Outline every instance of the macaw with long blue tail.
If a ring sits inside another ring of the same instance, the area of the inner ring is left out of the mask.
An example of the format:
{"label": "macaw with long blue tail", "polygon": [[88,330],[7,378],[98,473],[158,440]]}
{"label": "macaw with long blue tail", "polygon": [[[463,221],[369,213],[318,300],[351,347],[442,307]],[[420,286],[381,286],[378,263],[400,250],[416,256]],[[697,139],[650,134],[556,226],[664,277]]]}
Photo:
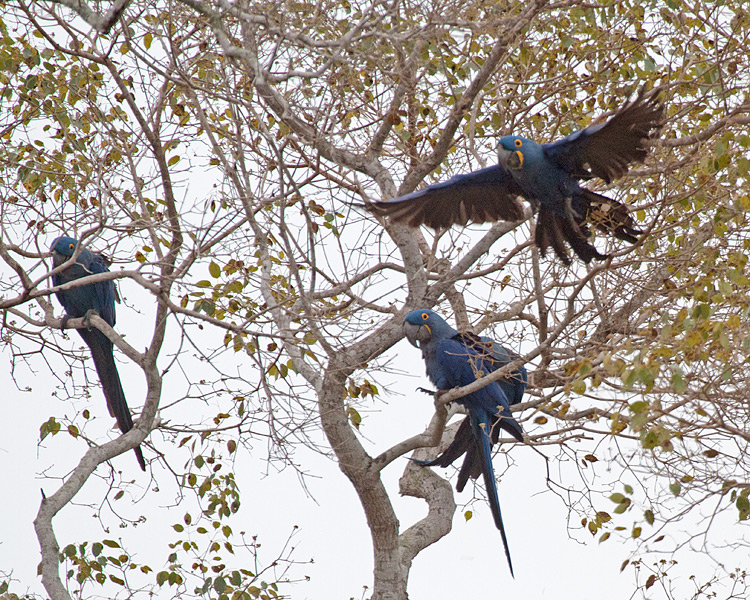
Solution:
{"label": "macaw with long blue tail", "polygon": [[[523,430],[510,411],[510,405],[521,402],[527,382],[526,368],[521,365],[505,378],[490,384],[457,400],[470,414],[460,425],[452,442],[444,452],[432,461],[418,461],[424,466],[447,466],[465,453],[456,488],[461,493],[469,478],[476,479],[482,473],[495,525],[500,532],[512,576],[513,567],[501,514],[491,457],[492,446],[498,442],[500,428],[519,441],[523,441]],[[421,349],[428,377],[440,391],[471,384],[477,379],[514,361],[517,356],[490,339],[469,333],[459,333],[437,314],[429,309],[419,309],[409,313],[404,320],[404,334],[411,344]]]}
{"label": "macaw with long blue tail", "polygon": [[538,214],[534,240],[543,255],[550,246],[566,266],[571,262],[565,245],[566,241],[582,261],[589,263],[592,259],[603,260],[610,255],[600,253],[589,241],[588,224],[627,242],[635,243],[643,232],[639,230],[624,204],[580,186],[579,181],[598,177],[607,183],[626,174],[631,163],[643,162],[648,152],[646,142],[661,126],[664,110],[656,91],[649,94],[643,92],[633,101],[625,105],[606,121],[593,124],[552,143],[538,144],[528,138],[512,135],[501,137],[497,147],[498,165],[459,175],[389,201],[370,202],[366,206],[372,213],[415,227],[424,224],[437,230],[457,225],[495,221],[517,221],[523,217],[523,210],[516,198],[527,199]]}
{"label": "macaw with long blue tail", "polygon": [[[115,417],[122,434],[130,431],[133,426],[132,418],[124,393],[114,358],[113,343],[99,330],[94,327],[76,330],[90,349],[96,370],[99,377],[111,417]],[[115,324],[115,300],[116,296],[114,281],[108,280],[79,286],[56,292],[56,295],[66,314],[63,320],[63,327],[69,318],[90,318],[92,310],[113,328]],[[91,275],[110,271],[105,257],[82,247],[74,263],[52,276],[54,287]],[[66,236],[55,238],[51,246],[54,268],[59,267],[72,258],[79,244],[77,240]],[[140,468],[146,471],[146,465],[140,446],[134,448]]]}

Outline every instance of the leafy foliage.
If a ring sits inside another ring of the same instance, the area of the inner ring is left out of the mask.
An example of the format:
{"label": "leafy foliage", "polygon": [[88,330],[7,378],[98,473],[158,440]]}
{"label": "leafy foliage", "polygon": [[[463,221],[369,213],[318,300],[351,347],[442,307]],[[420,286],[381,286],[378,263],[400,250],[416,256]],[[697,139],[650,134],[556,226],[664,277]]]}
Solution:
{"label": "leafy foliage", "polygon": [[[137,521],[105,510],[98,518],[122,524],[124,539],[63,540],[41,534],[43,582],[50,597],[64,597],[56,567],[61,556],[67,582],[79,597],[152,594],[220,598],[272,598],[282,593],[292,561],[259,558],[256,542],[239,541],[232,527],[243,497],[233,463],[262,438],[270,462],[300,469],[295,453],[304,446],[334,457],[359,495],[370,523],[377,522],[373,597],[404,593],[412,557],[448,531],[453,508],[403,532],[379,472],[418,443],[404,443],[372,458],[359,437],[373,402],[391,392],[390,348],[400,339],[403,314],[420,306],[455,312],[458,327],[486,333],[521,351],[534,375],[522,418],[530,440],[547,460],[579,466],[573,481],[558,481],[575,530],[580,525],[602,543],[616,537],[627,541],[637,586],[670,597],[669,577],[691,567],[674,559],[648,566],[648,551],[670,531],[675,554],[698,534],[678,535],[679,520],[694,514],[710,552],[712,521],[700,507],[731,516],[738,528],[750,517],[747,408],[750,295],[748,218],[750,14],[743,2],[504,2],[256,2],[238,6],[217,2],[145,2],[133,0],[106,29],[93,15],[105,5],[95,2],[77,16],[58,3],[13,3],[0,16],[0,227],[2,342],[19,389],[30,370],[50,368],[59,396],[89,402],[85,361],[60,328],[47,288],[47,243],[64,231],[110,256],[124,296],[145,312],[116,345],[146,386],[139,432],[153,440],[154,479],[177,488],[181,515],[162,566],[142,564],[125,539]],[[351,206],[367,198],[387,198],[494,161],[493,138],[510,132],[547,142],[588,124],[594,116],[617,107],[640,87],[664,86],[669,118],[648,162],[606,193],[628,204],[646,236],[633,248],[608,240],[612,263],[567,269],[539,257],[529,243],[533,222],[430,233],[377,222]],[[74,448],[82,462],[70,476],[65,466],[49,478],[65,492],[90,480],[93,468],[130,448],[89,419],[88,408],[72,415],[35,414],[45,453]],[[101,503],[137,496],[133,484],[100,467],[107,484]],[[407,468],[403,492],[444,505],[437,474],[430,494]],[[50,493],[45,505],[66,512],[69,500]],[[744,573],[730,570],[731,589],[744,589]],[[694,595],[712,594],[718,575]],[[739,532],[732,543],[746,551],[746,541]],[[612,485],[607,470],[623,480]]]}

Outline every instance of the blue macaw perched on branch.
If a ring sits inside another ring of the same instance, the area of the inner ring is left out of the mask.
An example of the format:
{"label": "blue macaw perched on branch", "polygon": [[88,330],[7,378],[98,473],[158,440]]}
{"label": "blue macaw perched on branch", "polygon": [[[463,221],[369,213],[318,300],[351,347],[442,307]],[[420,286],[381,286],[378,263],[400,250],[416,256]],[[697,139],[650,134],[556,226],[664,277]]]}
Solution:
{"label": "blue macaw perched on branch", "polygon": [[[126,400],[114,358],[113,343],[99,330],[93,327],[77,330],[90,349],[96,370],[100,379],[110,414],[115,417],[121,432],[125,433],[132,429],[133,422]],[[93,310],[111,326],[115,326],[115,288],[114,281],[108,280],[56,292],[56,296],[66,312],[62,326],[70,318],[89,318]],[[91,275],[110,271],[105,258],[101,255],[82,248],[74,263],[52,277],[54,287]],[[54,268],[61,266],[73,256],[79,241],[70,237],[62,236],[54,240],[51,247]],[[141,448],[136,446],[135,451],[140,467],[145,471],[146,467]]]}
{"label": "blue macaw perched on branch", "polygon": [[[420,462],[424,466],[447,466],[462,455],[466,455],[460,470],[456,487],[459,492],[463,490],[469,477],[475,479],[482,473],[491,510],[496,526],[500,531],[511,574],[513,570],[508,544],[501,515],[495,478],[491,460],[491,447],[498,442],[500,428],[504,429],[519,441],[523,441],[523,433],[520,425],[512,416],[509,406],[521,402],[527,382],[526,369],[522,365],[506,378],[490,384],[457,400],[470,414],[460,425],[452,442],[444,452],[432,461]],[[486,337],[480,337],[470,333],[459,333],[437,314],[427,308],[409,312],[404,321],[404,332],[410,343],[421,349],[428,377],[440,391],[467,385],[479,378],[510,363],[519,357]]]}
{"label": "blue macaw perched on branch", "polygon": [[626,173],[631,163],[643,161],[647,155],[646,141],[652,133],[660,128],[664,110],[655,90],[650,95],[643,92],[633,101],[624,106],[605,122],[596,123],[554,142],[540,145],[526,138],[511,135],[500,138],[497,148],[498,165],[456,176],[445,182],[430,185],[421,190],[391,200],[368,203],[367,208],[374,213],[414,227],[424,224],[437,230],[455,225],[502,220],[515,222],[524,216],[516,197],[527,199],[538,214],[534,241],[544,255],[549,246],[567,266],[571,263],[564,242],[568,242],[580,259],[587,263],[594,259],[603,260],[609,256],[601,253],[588,241],[587,221],[598,229],[633,244],[642,232],[636,228],[626,206],[619,202],[580,186],[579,181],[598,177],[608,183]]}

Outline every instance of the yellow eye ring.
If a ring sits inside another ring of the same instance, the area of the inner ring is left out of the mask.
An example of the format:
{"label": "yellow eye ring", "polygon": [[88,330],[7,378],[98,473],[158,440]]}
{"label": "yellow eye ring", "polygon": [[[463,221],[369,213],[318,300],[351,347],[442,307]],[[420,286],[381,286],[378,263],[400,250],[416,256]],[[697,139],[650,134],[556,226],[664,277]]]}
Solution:
{"label": "yellow eye ring", "polygon": [[69,249],[73,250],[75,248],[75,244],[71,243],[70,245],[69,243]]}
{"label": "yellow eye ring", "polygon": [[429,317],[428,313],[422,313],[422,315],[421,315],[423,320],[427,320]]}
{"label": "yellow eye ring", "polygon": [[518,139],[517,138],[514,142],[515,146],[520,148],[523,144],[522,140]]}

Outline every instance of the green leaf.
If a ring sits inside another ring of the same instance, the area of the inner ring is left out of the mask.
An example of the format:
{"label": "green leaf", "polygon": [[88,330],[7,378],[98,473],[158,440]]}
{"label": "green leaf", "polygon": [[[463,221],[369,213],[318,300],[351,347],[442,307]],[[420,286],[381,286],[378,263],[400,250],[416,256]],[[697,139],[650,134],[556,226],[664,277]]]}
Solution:
{"label": "green leaf", "polygon": [[615,507],[614,512],[617,514],[621,514],[625,512],[630,505],[631,504],[631,500],[629,498],[625,498],[623,502],[619,504]]}
{"label": "green leaf", "polygon": [[649,525],[653,525],[655,519],[653,511],[651,509],[647,509],[644,513],[645,520],[646,520]]}
{"label": "green leaf", "polygon": [[221,269],[217,263],[213,262],[211,262],[209,266],[209,272],[212,277],[216,279],[220,277],[221,273]]}
{"label": "green leaf", "polygon": [[740,494],[737,498],[735,503],[737,508],[739,512],[739,521],[746,521],[750,516],[750,500],[744,495]]}
{"label": "green leaf", "polygon": [[350,406],[346,406],[346,412],[347,416],[352,425],[358,430],[360,427],[362,420],[361,416],[356,409]]}
{"label": "green leaf", "polygon": [[571,388],[574,393],[578,395],[583,395],[586,391],[586,384],[584,380],[580,379],[576,379],[573,383]]}
{"label": "green leaf", "polygon": [[40,441],[45,439],[49,435],[55,435],[60,431],[61,427],[60,423],[58,423],[54,417],[50,417],[47,421],[40,426]]}
{"label": "green leaf", "polygon": [[675,482],[675,483],[670,484],[669,489],[675,496],[679,496],[681,491],[681,486],[679,482]]}

